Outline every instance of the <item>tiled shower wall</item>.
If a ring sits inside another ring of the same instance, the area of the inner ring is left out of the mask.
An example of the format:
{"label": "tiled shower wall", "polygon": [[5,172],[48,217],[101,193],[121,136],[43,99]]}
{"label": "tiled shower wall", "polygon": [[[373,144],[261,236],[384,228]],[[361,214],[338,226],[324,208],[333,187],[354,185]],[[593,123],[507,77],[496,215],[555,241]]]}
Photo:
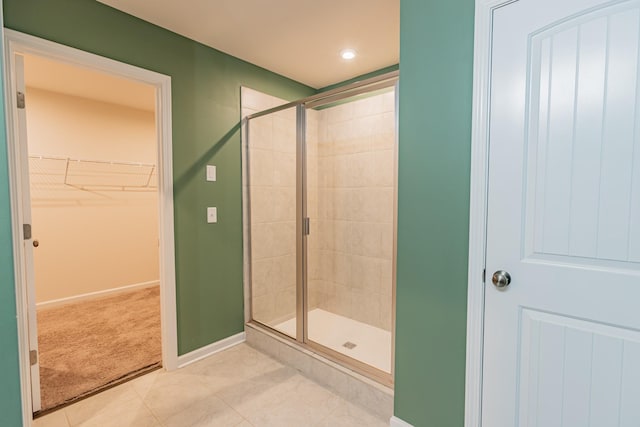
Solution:
{"label": "tiled shower wall", "polygon": [[[310,219],[311,232],[308,238],[308,273],[309,309],[319,308],[388,330],[392,327],[392,285],[395,191],[395,99],[393,90],[322,110],[307,110],[307,213]],[[253,318],[271,326],[296,316],[295,291],[296,268],[295,263],[295,164],[295,109],[291,109],[251,120],[249,158],[242,162],[248,166],[250,189],[250,219],[245,217],[245,224],[251,224],[251,261]],[[279,105],[284,101],[243,87],[243,116]],[[245,186],[245,201],[248,194]]]}
{"label": "tiled shower wall", "polygon": [[309,243],[309,308],[316,307],[390,331],[392,326],[393,288],[392,274],[393,268],[395,192],[395,97],[392,89],[380,94],[318,111],[317,174],[317,226],[312,232],[317,231],[317,241]]}

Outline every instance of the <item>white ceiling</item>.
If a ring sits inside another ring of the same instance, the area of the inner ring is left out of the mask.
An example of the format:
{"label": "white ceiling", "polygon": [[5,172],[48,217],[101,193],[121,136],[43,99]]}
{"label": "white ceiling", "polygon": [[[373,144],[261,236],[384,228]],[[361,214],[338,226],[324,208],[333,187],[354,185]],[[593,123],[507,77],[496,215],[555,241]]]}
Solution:
{"label": "white ceiling", "polygon": [[[180,0],[97,0],[105,4],[234,56],[315,88],[325,87],[399,62],[399,0]],[[347,61],[342,59],[338,53],[345,48],[355,49],[359,55],[353,60]]]}
{"label": "white ceiling", "polygon": [[155,90],[153,86],[141,83],[62,62],[50,60],[46,58],[25,54],[25,82],[26,86],[79,97],[92,99],[149,111],[155,111]]}

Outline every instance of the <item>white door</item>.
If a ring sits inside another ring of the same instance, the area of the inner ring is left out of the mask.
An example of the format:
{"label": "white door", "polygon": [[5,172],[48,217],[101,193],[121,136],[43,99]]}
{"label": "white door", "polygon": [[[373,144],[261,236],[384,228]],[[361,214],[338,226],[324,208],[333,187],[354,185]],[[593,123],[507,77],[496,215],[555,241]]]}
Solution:
{"label": "white door", "polygon": [[[33,412],[39,411],[41,407],[38,343],[36,308],[34,267],[33,244],[33,237],[25,235],[23,240],[25,265],[24,277],[26,281],[29,323],[28,327],[30,347],[32,408]],[[21,206],[23,224],[32,225],[31,212],[30,183],[28,153],[27,128],[25,104],[18,105],[16,117],[17,117],[20,164]],[[15,71],[16,87],[19,94],[25,95],[24,60],[23,55],[15,55]]]}
{"label": "white door", "polygon": [[[488,214],[482,420],[484,427],[587,427],[640,426],[640,41],[640,1],[566,0],[518,0],[496,10],[493,23]],[[492,284],[492,274],[500,269],[510,273],[512,283],[501,289]]]}

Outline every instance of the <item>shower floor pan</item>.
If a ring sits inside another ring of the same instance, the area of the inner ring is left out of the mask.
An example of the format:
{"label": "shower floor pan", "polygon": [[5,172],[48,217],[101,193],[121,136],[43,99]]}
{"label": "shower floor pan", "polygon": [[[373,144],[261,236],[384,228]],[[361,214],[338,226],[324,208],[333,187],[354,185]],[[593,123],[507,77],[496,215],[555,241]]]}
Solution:
{"label": "shower floor pan", "polygon": [[[342,316],[320,309],[313,309],[308,314],[308,321],[309,325],[308,336],[310,340],[386,372],[391,372],[391,332]],[[274,326],[275,329],[291,336],[296,336],[296,319],[294,318]]]}

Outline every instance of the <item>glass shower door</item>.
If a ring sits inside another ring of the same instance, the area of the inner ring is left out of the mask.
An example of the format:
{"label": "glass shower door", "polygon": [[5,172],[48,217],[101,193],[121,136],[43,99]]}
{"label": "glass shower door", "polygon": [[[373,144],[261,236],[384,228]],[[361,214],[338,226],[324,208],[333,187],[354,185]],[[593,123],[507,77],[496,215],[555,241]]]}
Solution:
{"label": "glass shower door", "polygon": [[394,244],[396,194],[395,165],[396,159],[395,92],[393,86],[362,96],[353,97],[306,109],[306,168],[307,188],[306,207],[312,230],[306,240],[307,270],[306,282],[307,290],[306,336],[308,344],[321,346],[338,357],[346,356],[356,360],[364,370],[371,368],[379,373],[391,373],[392,357],[392,343]]}
{"label": "glass shower door", "polygon": [[297,260],[296,219],[297,164],[296,108],[290,108],[251,119],[248,124],[247,155],[249,172],[248,185],[250,225],[250,248],[251,302],[252,318],[293,338],[297,335],[296,314],[297,310],[296,289]]}

